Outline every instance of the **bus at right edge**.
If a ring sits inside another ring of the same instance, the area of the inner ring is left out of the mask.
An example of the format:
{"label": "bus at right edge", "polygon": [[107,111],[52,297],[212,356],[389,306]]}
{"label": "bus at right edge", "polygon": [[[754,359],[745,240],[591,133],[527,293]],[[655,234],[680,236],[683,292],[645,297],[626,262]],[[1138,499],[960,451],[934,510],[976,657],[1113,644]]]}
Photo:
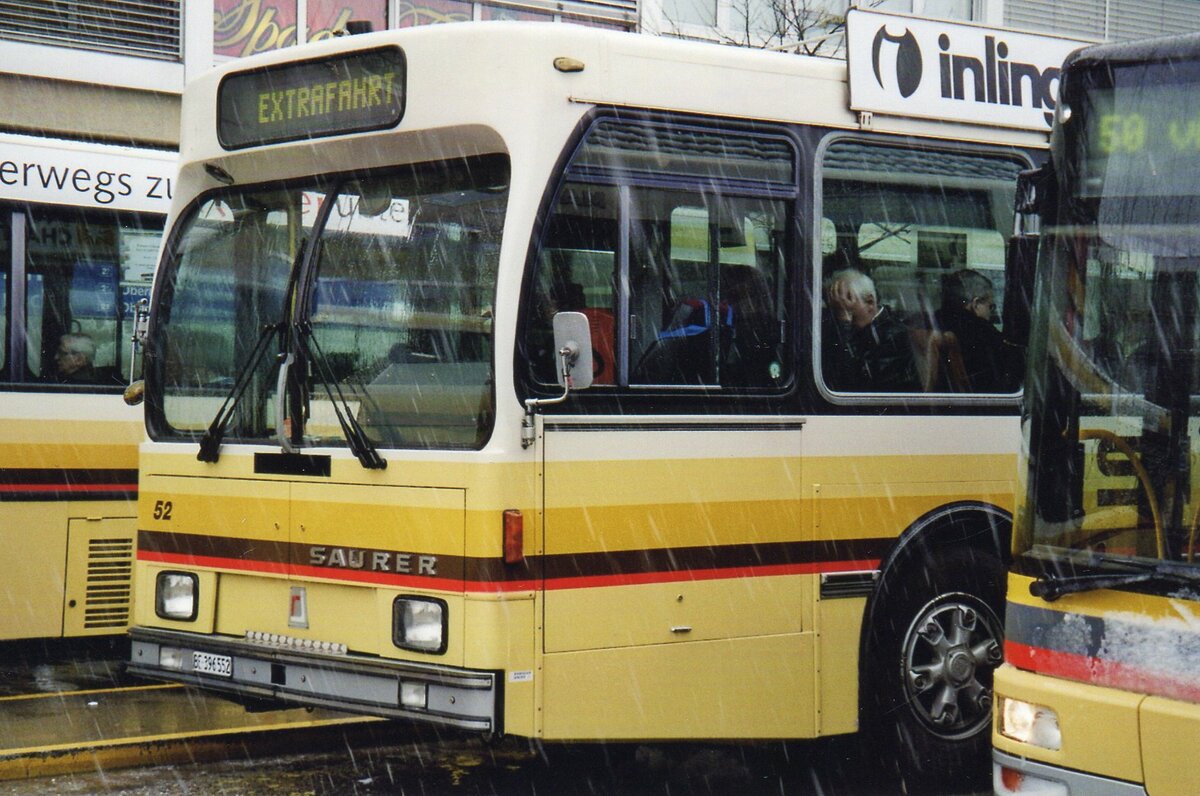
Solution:
{"label": "bus at right edge", "polygon": [[1200,34],[1082,49],[1069,56],[1064,67],[1048,165],[1022,175],[1017,204],[1041,234],[1028,234],[1013,248],[1014,257],[1032,273],[1033,308],[1023,420],[1024,444],[1007,597],[1006,662],[995,674],[993,782],[997,794],[1191,794],[1200,784],[1200,488]]}

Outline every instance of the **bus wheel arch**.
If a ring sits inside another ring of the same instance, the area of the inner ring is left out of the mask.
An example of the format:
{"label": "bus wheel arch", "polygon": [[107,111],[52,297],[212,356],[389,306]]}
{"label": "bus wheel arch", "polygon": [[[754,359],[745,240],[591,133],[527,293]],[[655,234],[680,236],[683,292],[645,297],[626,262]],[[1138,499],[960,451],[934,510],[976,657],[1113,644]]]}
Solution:
{"label": "bus wheel arch", "polygon": [[990,738],[992,670],[1001,663],[1005,574],[1011,531],[1011,515],[993,505],[973,502],[948,505],[924,516],[905,532],[880,565],[880,577],[865,609],[860,651],[860,714],[864,736],[891,753],[891,762],[911,788],[942,784],[971,770],[984,778]]}

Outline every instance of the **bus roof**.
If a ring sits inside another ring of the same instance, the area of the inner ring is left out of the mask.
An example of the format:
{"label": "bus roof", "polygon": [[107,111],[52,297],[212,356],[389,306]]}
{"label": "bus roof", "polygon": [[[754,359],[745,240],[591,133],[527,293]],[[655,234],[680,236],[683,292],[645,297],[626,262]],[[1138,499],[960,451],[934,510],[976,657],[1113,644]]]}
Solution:
{"label": "bus roof", "polygon": [[1132,63],[1164,61],[1176,58],[1185,59],[1200,59],[1200,33],[1183,34],[1123,42],[1092,45],[1078,50],[1071,54],[1064,64],[1065,68],[1084,66],[1094,62]]}
{"label": "bus roof", "polygon": [[[427,26],[342,37],[259,55],[226,64],[193,81],[184,93],[181,160],[235,164],[245,153],[228,151],[218,139],[213,114],[221,81],[228,77],[298,60],[326,58],[363,49],[393,46],[403,49],[407,66],[404,116],[392,134],[451,126],[492,128],[504,138],[522,128],[535,137],[544,114],[561,113],[569,105],[577,117],[589,105],[647,109],[753,120],[799,123],[860,130],[860,119],[849,109],[846,61],[589,28],[570,24],[483,22]],[[1044,134],[984,126],[875,115],[870,129],[948,139],[998,142],[1029,147],[1046,146]],[[311,141],[302,140],[270,147],[312,151]],[[554,65],[559,58],[571,59],[583,68],[565,72]]]}

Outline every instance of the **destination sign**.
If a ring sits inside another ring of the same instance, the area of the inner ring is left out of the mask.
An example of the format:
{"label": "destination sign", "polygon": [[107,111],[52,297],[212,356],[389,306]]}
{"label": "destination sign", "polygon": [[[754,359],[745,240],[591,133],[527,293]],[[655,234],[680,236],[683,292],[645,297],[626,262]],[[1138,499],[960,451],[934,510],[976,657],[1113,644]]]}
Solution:
{"label": "destination sign", "polygon": [[1086,119],[1082,151],[1081,189],[1090,196],[1196,196],[1200,157],[1200,117],[1193,100],[1197,84],[1193,82],[1154,84],[1159,76],[1138,74],[1140,79],[1114,89],[1093,89],[1087,94]]}
{"label": "destination sign", "polygon": [[394,127],[403,118],[405,103],[405,64],[403,52],[397,48],[387,47],[328,58],[285,64],[227,76],[218,87],[218,137],[222,146],[229,149]]}

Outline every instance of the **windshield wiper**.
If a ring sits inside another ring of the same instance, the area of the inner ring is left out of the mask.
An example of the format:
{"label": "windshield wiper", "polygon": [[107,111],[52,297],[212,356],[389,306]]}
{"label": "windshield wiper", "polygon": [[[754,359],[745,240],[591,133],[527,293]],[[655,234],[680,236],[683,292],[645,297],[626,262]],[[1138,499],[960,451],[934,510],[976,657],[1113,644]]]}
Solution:
{"label": "windshield wiper", "polygon": [[200,439],[197,459],[204,462],[215,463],[219,460],[219,449],[226,429],[240,400],[251,380],[251,377],[264,356],[276,334],[280,333],[285,325],[281,323],[264,325],[247,359],[238,373],[233,385],[207,430]]}
{"label": "windshield wiper", "polygon": [[386,469],[387,463],[380,455],[375,445],[371,442],[362,426],[354,416],[353,411],[324,354],[312,333],[311,325],[306,321],[295,325],[295,338],[298,346],[307,361],[314,365],[315,374],[323,387],[333,407],[340,427],[351,451],[365,469]]}
{"label": "windshield wiper", "polygon": [[1029,590],[1032,595],[1051,602],[1064,595],[1118,587],[1156,580],[1165,580],[1183,584],[1200,584],[1200,571],[1167,562],[1145,563],[1105,556],[1095,556],[1088,563],[1095,565],[1121,567],[1122,571],[1104,572],[1074,575],[1064,575],[1047,572],[1030,584]]}

